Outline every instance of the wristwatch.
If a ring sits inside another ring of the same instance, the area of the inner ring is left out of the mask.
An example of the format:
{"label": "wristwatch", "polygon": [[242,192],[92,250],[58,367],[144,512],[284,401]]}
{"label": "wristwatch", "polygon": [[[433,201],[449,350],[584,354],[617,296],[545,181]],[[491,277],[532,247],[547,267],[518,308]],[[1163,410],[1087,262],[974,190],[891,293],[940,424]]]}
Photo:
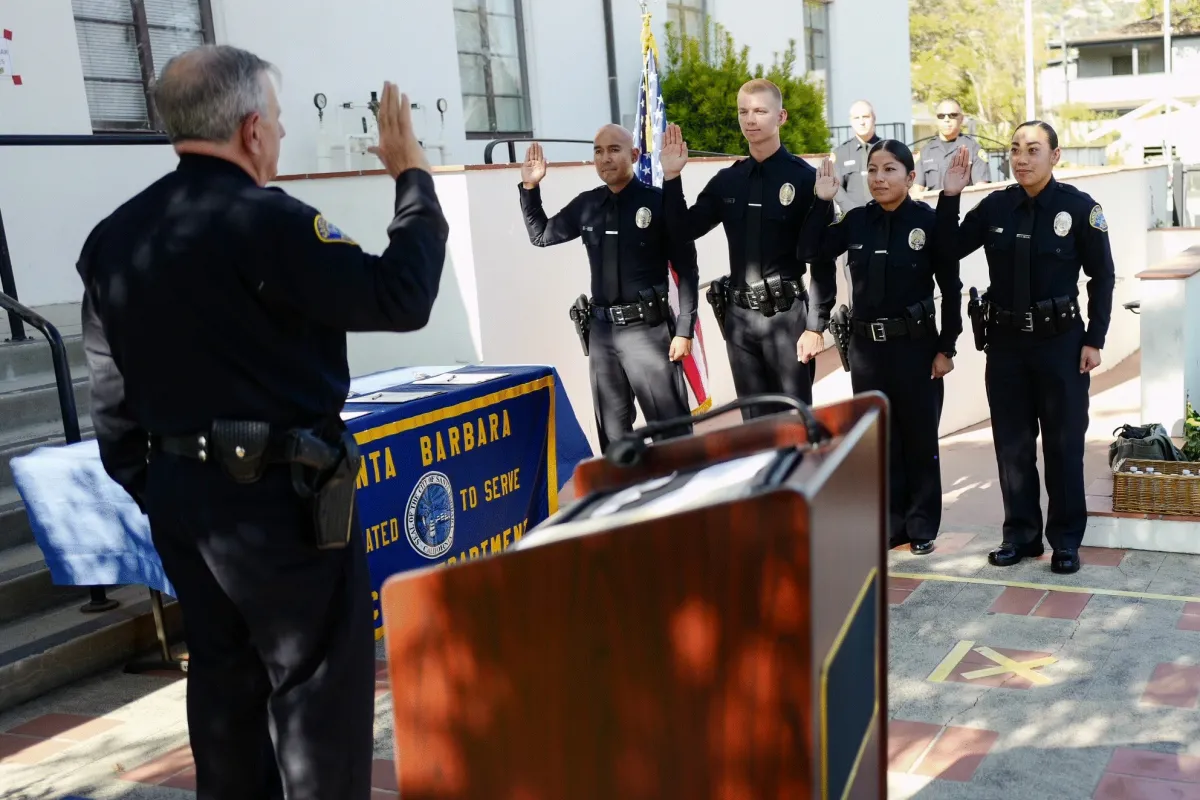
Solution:
{"label": "wristwatch", "polygon": [[955,357],[957,352],[956,349],[952,349],[948,351],[941,351],[941,355],[942,354],[951,359]]}

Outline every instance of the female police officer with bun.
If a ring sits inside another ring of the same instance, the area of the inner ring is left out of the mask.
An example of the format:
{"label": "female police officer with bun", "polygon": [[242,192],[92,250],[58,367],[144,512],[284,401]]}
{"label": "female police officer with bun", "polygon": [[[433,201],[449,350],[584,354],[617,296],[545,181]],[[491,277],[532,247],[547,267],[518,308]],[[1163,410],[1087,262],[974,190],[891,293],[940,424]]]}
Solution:
{"label": "female police officer with bun", "polygon": [[[873,201],[839,216],[827,227],[821,220],[840,188],[832,160],[822,164],[816,184],[817,199],[806,221],[804,240],[815,249],[810,258],[834,259],[847,252],[852,309],[847,328],[833,331],[848,336],[847,358],[854,392],[880,390],[890,402],[890,547],[908,543],[914,554],[931,554],[940,525],[942,501],[938,432],[943,396],[943,377],[954,368],[955,342],[962,331],[961,284],[955,244],[956,227],[943,222],[940,230],[935,209],[908,196],[915,179],[914,160],[909,148],[894,139],[876,142],[868,155],[868,184]],[[935,323],[934,280],[941,292],[942,331],[939,335]]]}

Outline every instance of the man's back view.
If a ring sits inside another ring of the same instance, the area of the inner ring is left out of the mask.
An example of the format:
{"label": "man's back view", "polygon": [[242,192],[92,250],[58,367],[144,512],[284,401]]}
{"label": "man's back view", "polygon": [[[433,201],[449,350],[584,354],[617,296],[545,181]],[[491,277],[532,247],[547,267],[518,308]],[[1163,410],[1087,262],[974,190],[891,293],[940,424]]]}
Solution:
{"label": "man's back view", "polygon": [[179,167],[122,206],[92,231],[77,266],[85,287],[83,323],[93,390],[93,415],[104,467],[137,501],[150,518],[153,541],[181,601],[189,653],[188,719],[200,800],[259,798],[368,799],[373,740],[374,637],[370,588],[353,498],[357,452],[339,417],[349,385],[347,330],[408,331],[425,326],[438,291],[448,231],[423,153],[412,132],[408,102],[389,84],[384,88],[377,153],[397,183],[395,214],[384,255],[371,257],[315,210],[265,185],[275,177],[283,131],[269,65],[246,51],[208,45],[169,62],[156,88],[155,102],[180,157]]}

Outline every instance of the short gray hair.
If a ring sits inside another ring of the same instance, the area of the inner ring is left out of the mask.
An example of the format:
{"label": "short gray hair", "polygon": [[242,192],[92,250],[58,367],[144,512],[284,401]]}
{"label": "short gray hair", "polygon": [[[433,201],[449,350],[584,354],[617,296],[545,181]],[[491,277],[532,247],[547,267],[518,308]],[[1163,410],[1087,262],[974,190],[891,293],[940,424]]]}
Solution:
{"label": "short gray hair", "polygon": [[263,73],[278,75],[278,70],[268,62],[247,51],[226,45],[204,45],[174,57],[165,66],[153,92],[154,102],[171,142],[194,140],[224,143],[232,138],[248,115],[257,112],[267,115],[269,98],[261,80]]}

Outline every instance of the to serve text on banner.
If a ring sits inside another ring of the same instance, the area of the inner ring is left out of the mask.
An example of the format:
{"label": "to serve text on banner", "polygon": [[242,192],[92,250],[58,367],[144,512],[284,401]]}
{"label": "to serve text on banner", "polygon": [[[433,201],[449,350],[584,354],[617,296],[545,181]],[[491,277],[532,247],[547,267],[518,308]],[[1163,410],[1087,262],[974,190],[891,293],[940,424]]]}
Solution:
{"label": "to serve text on banner", "polygon": [[[650,13],[643,16],[642,45],[643,69],[639,92],[637,115],[633,133],[635,146],[640,149],[640,157],[635,166],[635,176],[645,184],[662,187],[664,177],[660,159],[663,138],[667,123],[657,64],[657,48],[650,25]],[[692,352],[682,362],[689,391],[689,405],[694,414],[703,413],[712,407],[703,335],[700,321],[698,317],[695,324]],[[671,280],[668,286],[670,307],[677,318],[679,313],[678,276],[671,267]]]}
{"label": "to serve text on banner", "polygon": [[500,389],[493,385],[480,385],[480,396],[359,431],[354,426],[370,418],[355,419],[348,424],[359,445],[361,457],[357,501],[372,583],[377,638],[383,635],[378,593],[388,577],[403,571],[482,558],[505,551],[556,510],[559,482],[555,435],[555,380],[553,374]]}

